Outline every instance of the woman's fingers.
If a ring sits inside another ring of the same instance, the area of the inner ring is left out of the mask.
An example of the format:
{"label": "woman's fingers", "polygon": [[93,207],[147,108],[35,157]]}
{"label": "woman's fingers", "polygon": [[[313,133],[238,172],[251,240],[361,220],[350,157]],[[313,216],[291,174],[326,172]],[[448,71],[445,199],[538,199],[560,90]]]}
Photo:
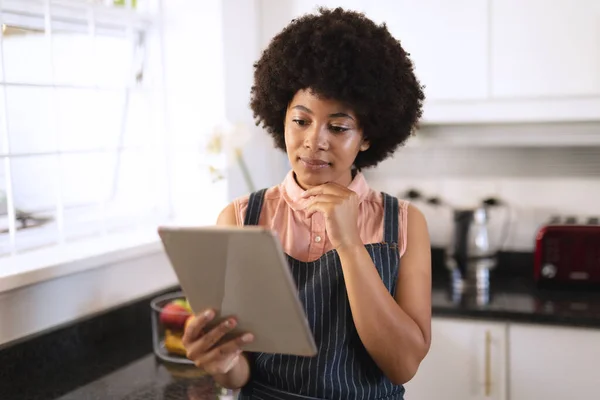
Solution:
{"label": "woman's fingers", "polygon": [[344,199],[344,197],[332,194],[322,194],[318,195],[312,196],[308,203],[310,204],[318,202],[336,203],[335,204],[342,202]]}
{"label": "woman's fingers", "polygon": [[320,194],[312,197],[309,201],[305,209],[306,217],[309,218],[316,212],[320,212],[326,215],[336,206],[344,201],[344,198],[336,195],[328,194]]}
{"label": "woman's fingers", "polygon": [[205,326],[209,322],[214,318],[214,311],[210,309],[204,311],[196,316],[192,318],[191,322],[187,323],[185,329],[184,334],[182,338],[182,342],[185,348],[192,343],[200,337]]}
{"label": "woman's fingers", "polygon": [[326,183],[321,185],[311,188],[302,193],[302,197],[306,198],[317,195],[326,194],[332,194],[342,196],[352,191],[345,187],[335,183]]}
{"label": "woman's fingers", "polygon": [[203,335],[194,342],[190,343],[186,346],[187,354],[188,358],[192,360],[198,359],[202,354],[206,353],[227,333],[234,329],[237,324],[236,320],[233,318],[228,318],[223,322],[216,326],[208,332]]}
{"label": "woman's fingers", "polygon": [[235,338],[215,347],[215,346],[225,335],[233,330],[237,325],[236,319],[232,317],[228,318],[208,331],[206,331],[206,326],[215,316],[214,311],[210,310],[206,311],[193,318],[187,323],[182,340],[187,353],[187,357],[194,362],[196,366],[202,368],[211,375],[218,374],[224,374],[231,370],[237,363],[242,352],[242,346],[249,343],[254,340],[254,335],[247,333]]}

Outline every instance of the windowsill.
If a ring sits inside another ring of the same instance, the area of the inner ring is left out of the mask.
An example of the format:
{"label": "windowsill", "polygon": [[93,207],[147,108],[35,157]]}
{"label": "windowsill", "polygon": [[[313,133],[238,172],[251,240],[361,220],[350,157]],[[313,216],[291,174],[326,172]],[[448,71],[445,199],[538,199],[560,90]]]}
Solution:
{"label": "windowsill", "polygon": [[104,237],[78,241],[31,251],[13,256],[9,256],[0,258],[0,293],[45,281],[111,264],[117,262],[142,256],[162,251],[162,245],[155,229],[147,229],[141,231],[112,234]]}

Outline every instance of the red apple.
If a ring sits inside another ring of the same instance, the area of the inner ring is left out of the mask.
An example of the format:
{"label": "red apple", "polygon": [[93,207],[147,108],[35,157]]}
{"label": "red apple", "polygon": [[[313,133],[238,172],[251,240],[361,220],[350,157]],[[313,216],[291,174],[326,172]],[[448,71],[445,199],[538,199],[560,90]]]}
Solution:
{"label": "red apple", "polygon": [[178,299],[173,301],[172,300],[171,304],[176,304],[181,306],[185,308],[187,311],[192,312],[191,306],[190,305],[187,299]]}
{"label": "red apple", "polygon": [[185,326],[186,321],[191,314],[189,310],[185,307],[179,304],[173,302],[166,305],[162,310],[160,314],[160,321],[164,326],[172,329],[177,330],[183,331]]}

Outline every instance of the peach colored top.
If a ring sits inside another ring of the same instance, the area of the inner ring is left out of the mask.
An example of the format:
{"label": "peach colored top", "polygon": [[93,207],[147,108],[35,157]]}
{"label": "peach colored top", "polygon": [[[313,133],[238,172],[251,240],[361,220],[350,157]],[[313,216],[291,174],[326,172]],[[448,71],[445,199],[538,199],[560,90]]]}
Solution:
{"label": "peach colored top", "polygon": [[[291,170],[281,184],[270,188],[266,192],[260,217],[259,225],[268,227],[277,233],[282,244],[283,249],[287,254],[296,259],[305,262],[314,261],[333,248],[326,231],[324,216],[320,213],[314,213],[310,219],[306,217],[304,209],[308,200],[300,197],[304,190],[297,183]],[[348,187],[359,195],[359,204],[358,225],[361,238],[364,244],[383,242],[384,207],[381,193],[370,188],[362,173],[358,173]],[[408,201],[399,200],[399,247],[400,257],[404,254],[406,247],[407,215]],[[249,199],[249,195],[237,199],[233,202],[236,213],[236,221],[238,226],[243,225]]]}

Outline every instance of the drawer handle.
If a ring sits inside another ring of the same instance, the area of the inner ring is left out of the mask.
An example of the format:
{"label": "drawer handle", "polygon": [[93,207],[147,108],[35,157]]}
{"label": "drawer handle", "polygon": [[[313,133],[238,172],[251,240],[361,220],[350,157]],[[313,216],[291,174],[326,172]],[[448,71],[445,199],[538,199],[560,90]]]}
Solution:
{"label": "drawer handle", "polygon": [[491,334],[488,329],[485,336],[485,367],[484,365],[485,371],[485,396],[488,397],[491,395],[491,338]]}

